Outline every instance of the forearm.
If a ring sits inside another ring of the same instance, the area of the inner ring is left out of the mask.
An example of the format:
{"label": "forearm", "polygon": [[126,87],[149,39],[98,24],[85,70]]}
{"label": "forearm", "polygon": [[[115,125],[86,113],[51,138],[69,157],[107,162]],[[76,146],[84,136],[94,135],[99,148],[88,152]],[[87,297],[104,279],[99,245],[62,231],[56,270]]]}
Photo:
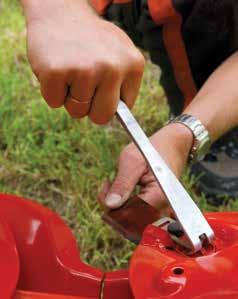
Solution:
{"label": "forearm", "polygon": [[[220,66],[210,77],[190,104],[183,112],[197,117],[205,126],[208,130],[211,136],[213,142],[234,127],[238,126],[238,53],[235,53]],[[175,156],[171,161],[169,157],[169,164],[177,176],[180,176],[188,160],[189,153],[193,142],[193,136],[188,128],[176,122],[165,127],[152,137],[153,142],[156,148],[160,149],[161,140],[171,146],[166,147],[172,151],[176,151],[176,155],[170,155],[169,150],[164,154],[165,160],[166,157]]]}
{"label": "forearm", "polygon": [[238,124],[238,53],[235,53],[220,66],[210,77],[201,89],[189,106],[185,109],[184,113],[190,114],[196,116],[206,127],[210,133],[213,142]]}

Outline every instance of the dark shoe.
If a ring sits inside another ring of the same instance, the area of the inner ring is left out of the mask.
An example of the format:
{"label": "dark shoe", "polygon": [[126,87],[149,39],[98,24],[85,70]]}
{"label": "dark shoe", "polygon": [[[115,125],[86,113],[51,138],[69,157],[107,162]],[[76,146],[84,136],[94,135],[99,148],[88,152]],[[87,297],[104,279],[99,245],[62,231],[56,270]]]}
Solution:
{"label": "dark shoe", "polygon": [[229,198],[238,198],[238,127],[224,136],[215,143],[214,143],[209,152],[206,156],[203,161],[195,163],[191,168],[191,174],[195,175],[198,179],[198,189],[202,192],[209,198],[209,202],[216,204],[220,204],[224,201],[224,197]]}

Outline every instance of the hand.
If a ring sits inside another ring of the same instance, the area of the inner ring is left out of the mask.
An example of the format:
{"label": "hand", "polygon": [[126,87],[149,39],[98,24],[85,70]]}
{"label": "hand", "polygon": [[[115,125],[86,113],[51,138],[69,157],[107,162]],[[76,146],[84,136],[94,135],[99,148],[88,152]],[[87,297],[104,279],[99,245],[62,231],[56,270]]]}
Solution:
{"label": "hand", "polygon": [[[102,204],[111,209],[117,208],[124,204],[127,200],[137,184],[141,186],[140,190],[139,197],[151,205],[158,209],[166,208],[167,204],[164,194],[159,186],[141,154],[134,144],[129,144],[120,155],[117,175],[112,185],[105,184],[99,198]],[[192,145],[193,137],[191,131],[183,125],[177,123],[166,126],[151,137],[151,141],[154,146],[160,153],[167,164],[177,177],[180,177],[187,163],[189,153]]]}
{"label": "hand", "polygon": [[28,55],[32,68],[40,83],[42,94],[50,107],[57,108],[64,105],[66,109],[72,117],[81,118],[87,115],[92,121],[98,124],[103,124],[109,121],[115,114],[120,97],[126,102],[128,106],[132,107],[137,96],[144,67],[144,58],[125,33],[116,26],[98,17],[84,0],[60,0],[36,1],[23,0],[27,20],[28,38]]}

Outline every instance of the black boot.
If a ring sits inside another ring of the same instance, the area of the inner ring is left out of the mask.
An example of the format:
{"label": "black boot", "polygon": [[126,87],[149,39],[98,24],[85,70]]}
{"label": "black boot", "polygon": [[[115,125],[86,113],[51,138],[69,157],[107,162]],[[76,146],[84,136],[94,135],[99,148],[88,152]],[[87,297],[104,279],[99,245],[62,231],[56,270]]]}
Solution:
{"label": "black boot", "polygon": [[222,137],[217,142],[213,144],[209,152],[206,156],[203,161],[195,163],[191,167],[191,173],[197,177],[198,177],[198,189],[202,192],[207,196],[210,203],[218,205],[224,201],[224,197],[229,198],[238,198],[238,128],[237,128]]}

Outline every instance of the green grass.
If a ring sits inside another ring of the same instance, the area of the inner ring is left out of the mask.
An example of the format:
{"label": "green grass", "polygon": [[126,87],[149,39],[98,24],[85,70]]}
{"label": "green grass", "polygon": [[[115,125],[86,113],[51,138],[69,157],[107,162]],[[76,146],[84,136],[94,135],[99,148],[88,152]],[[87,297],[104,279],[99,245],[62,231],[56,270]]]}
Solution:
{"label": "green grass", "polygon": [[[50,110],[40,95],[37,82],[32,74],[27,61],[25,46],[25,29],[24,20],[17,0],[1,0],[0,5],[0,156],[0,191],[24,196],[35,200],[51,208],[61,215],[72,229],[80,245],[82,258],[90,264],[107,269],[125,268],[134,246],[121,238],[102,222],[101,217],[102,213],[96,199],[98,191],[104,180],[108,178],[112,179],[115,173],[117,158],[121,150],[129,141],[126,134],[116,121],[105,127],[99,127],[94,125],[87,120],[76,121],[71,119],[62,109]],[[158,83],[158,69],[148,62],[140,95],[134,112],[147,133],[151,134],[163,125],[167,118],[168,110],[163,92]],[[211,209],[206,203],[204,198],[193,193],[193,196],[199,201],[202,208]],[[186,174],[184,180],[189,190],[193,192],[194,180],[189,179]],[[237,203],[225,209],[238,209]]]}

